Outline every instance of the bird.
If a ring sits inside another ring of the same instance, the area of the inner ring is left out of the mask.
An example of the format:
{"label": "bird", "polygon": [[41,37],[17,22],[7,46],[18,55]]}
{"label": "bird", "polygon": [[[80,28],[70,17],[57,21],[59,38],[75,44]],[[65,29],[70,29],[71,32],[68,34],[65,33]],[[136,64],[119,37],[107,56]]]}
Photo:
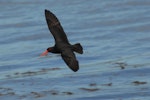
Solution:
{"label": "bird", "polygon": [[49,47],[40,55],[42,56],[46,56],[49,52],[53,53],[60,54],[62,58],[66,64],[72,71],[77,72],[79,69],[79,63],[74,52],[81,54],[83,54],[83,48],[80,43],[77,43],[72,45],[69,41],[63,28],[60,22],[56,16],[50,11],[46,9],[45,10],[45,16],[47,24],[51,34],[53,35],[55,42],[54,46],[50,47]]}

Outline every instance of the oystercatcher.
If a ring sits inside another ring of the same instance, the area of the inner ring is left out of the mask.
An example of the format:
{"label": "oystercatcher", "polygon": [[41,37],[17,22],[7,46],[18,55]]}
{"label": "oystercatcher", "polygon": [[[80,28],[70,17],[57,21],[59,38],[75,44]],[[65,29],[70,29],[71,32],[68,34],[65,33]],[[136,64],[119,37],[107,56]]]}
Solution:
{"label": "oystercatcher", "polygon": [[74,53],[75,52],[80,53],[78,54],[83,54],[83,49],[80,43],[73,44],[75,45],[70,44],[64,31],[59,21],[55,15],[51,12],[50,11],[45,9],[45,15],[48,27],[53,36],[55,40],[55,45],[52,47],[47,48],[47,50],[42,53],[41,56],[44,56],[48,54],[48,52],[55,53],[60,53],[62,58],[68,66],[71,69],[75,72],[79,70],[79,64]]}

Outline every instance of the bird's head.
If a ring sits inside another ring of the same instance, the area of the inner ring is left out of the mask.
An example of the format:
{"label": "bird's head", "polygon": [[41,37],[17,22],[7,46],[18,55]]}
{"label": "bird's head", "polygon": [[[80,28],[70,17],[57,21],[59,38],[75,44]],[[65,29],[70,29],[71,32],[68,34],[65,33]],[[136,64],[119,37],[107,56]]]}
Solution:
{"label": "bird's head", "polygon": [[40,56],[44,56],[48,55],[48,52],[53,52],[54,47],[50,47],[46,49]]}

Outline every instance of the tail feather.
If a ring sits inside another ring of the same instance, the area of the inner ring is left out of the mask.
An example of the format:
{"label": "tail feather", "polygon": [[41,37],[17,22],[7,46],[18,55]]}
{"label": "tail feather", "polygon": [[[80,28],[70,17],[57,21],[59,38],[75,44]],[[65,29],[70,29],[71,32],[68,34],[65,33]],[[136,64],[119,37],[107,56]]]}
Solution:
{"label": "tail feather", "polygon": [[77,52],[78,53],[83,54],[83,49],[80,43],[77,43],[73,45],[72,46],[73,51]]}

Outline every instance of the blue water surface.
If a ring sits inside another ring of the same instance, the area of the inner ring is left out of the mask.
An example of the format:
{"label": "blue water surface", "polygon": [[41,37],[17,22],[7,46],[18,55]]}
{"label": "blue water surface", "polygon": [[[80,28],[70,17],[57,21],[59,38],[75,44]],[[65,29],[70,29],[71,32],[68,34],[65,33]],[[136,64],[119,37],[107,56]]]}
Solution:
{"label": "blue water surface", "polygon": [[[150,100],[150,32],[150,0],[56,0],[46,0],[48,1],[37,0],[33,1],[29,0],[1,0],[0,3],[0,66],[0,100],[23,100],[90,100]],[[40,54],[49,47],[54,45],[54,41],[53,37],[49,31],[45,21],[44,10],[46,9],[51,10],[59,19],[71,43],[74,44],[80,42],[84,49],[84,55],[76,54],[76,55],[80,65],[80,70],[76,73],[70,70],[61,58],[60,54],[53,54],[49,53],[49,55],[45,57],[40,57]]]}

